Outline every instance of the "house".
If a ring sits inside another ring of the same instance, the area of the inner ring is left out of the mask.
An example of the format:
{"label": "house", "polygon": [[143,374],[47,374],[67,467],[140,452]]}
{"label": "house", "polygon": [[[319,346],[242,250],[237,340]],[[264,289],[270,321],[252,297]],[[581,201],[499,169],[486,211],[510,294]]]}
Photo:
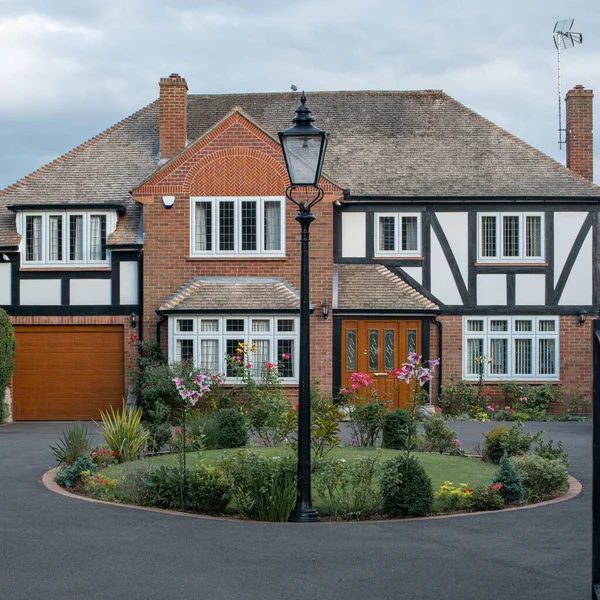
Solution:
{"label": "house", "polygon": [[[160,80],[160,99],[0,193],[0,305],[10,313],[17,335],[17,367],[10,392],[16,420],[81,419],[96,417],[98,409],[119,403],[129,384],[128,367],[136,358],[132,335],[159,341],[172,360],[192,359],[209,371],[226,371],[225,357],[242,341],[255,343],[254,366],[277,361],[290,397],[297,393],[300,242],[294,209],[284,196],[288,176],[276,133],[289,126],[298,98],[290,93],[189,95],[186,80],[175,74]],[[592,181],[592,92],[579,86],[567,93],[569,170],[440,91],[394,92],[309,92],[307,101],[320,127],[331,133],[321,184],[326,195],[314,210],[317,219],[311,228],[311,371],[326,390],[338,391],[354,371],[370,372],[380,390],[392,394],[395,406],[407,404],[407,389],[395,389],[386,371],[399,367],[412,348],[426,357],[442,357],[441,378],[476,378],[476,357],[490,354],[485,377],[493,391],[502,380],[561,382],[567,390],[591,394],[591,322],[599,307],[598,213],[600,190]],[[439,381],[434,381],[430,393],[437,398]]]}

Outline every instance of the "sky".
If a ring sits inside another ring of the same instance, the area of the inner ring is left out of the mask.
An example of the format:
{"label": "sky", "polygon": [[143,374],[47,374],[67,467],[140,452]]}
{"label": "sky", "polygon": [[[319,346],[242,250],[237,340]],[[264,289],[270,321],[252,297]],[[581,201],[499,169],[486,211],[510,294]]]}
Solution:
{"label": "sky", "polygon": [[[556,20],[575,18],[573,30],[583,34],[583,45],[561,52],[562,96],[577,83],[598,91],[593,106],[598,112],[600,99],[600,6],[597,0],[505,0],[491,3],[484,0],[428,0],[424,2],[397,0],[153,0],[0,0],[0,190],[158,98],[158,79],[176,71],[187,79],[191,93],[287,92],[292,84],[308,90],[396,90],[441,89],[488,119],[563,163],[566,152],[558,147],[557,55],[551,34]],[[600,135],[596,135],[595,181],[600,184]]]}

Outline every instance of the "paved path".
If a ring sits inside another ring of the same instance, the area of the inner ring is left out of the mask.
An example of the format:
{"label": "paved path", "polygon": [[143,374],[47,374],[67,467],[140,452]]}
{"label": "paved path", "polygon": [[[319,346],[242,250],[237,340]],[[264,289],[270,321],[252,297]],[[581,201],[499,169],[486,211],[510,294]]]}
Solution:
{"label": "paved path", "polygon": [[[0,600],[94,600],[99,599],[306,600],[402,599],[413,600],[573,600],[589,598],[591,531],[591,423],[548,423],[531,426],[545,429],[554,440],[562,440],[572,459],[572,474],[583,483],[583,493],[570,501],[530,510],[418,522],[320,524],[302,525],[224,522],[169,516],[72,500],[45,490],[40,477],[53,463],[46,446],[55,440],[63,425],[53,424],[20,424],[0,427]],[[465,448],[475,446],[488,424],[454,423]]]}

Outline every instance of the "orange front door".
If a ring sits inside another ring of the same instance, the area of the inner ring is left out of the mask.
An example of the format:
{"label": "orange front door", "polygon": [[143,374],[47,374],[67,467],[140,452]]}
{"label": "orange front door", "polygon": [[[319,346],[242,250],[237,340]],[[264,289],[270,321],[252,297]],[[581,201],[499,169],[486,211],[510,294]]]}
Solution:
{"label": "orange front door", "polygon": [[390,401],[389,408],[410,408],[409,390],[407,384],[403,382],[396,383],[395,379],[386,372],[396,370],[407,360],[409,351],[421,352],[421,320],[344,320],[342,327],[342,387],[349,388],[351,384],[350,377],[355,371],[369,374],[374,382],[374,388],[381,398]]}

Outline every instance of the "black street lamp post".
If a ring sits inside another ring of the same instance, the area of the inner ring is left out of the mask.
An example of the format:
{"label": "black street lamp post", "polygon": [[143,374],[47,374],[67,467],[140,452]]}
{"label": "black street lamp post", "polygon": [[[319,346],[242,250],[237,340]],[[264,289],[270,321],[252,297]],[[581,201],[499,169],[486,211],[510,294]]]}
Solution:
{"label": "black street lamp post", "polygon": [[279,133],[282,148],[291,185],[286,190],[286,195],[298,208],[298,213],[295,218],[301,226],[301,272],[300,305],[299,398],[298,431],[298,495],[296,505],[290,516],[291,522],[314,522],[320,519],[318,512],[312,507],[311,488],[311,434],[310,411],[310,300],[309,250],[310,238],[309,226],[316,219],[311,210],[323,197],[323,191],[319,184],[323,161],[327,144],[328,134],[312,125],[315,120],[306,104],[306,97],[303,91],[293,120],[294,126]]}

